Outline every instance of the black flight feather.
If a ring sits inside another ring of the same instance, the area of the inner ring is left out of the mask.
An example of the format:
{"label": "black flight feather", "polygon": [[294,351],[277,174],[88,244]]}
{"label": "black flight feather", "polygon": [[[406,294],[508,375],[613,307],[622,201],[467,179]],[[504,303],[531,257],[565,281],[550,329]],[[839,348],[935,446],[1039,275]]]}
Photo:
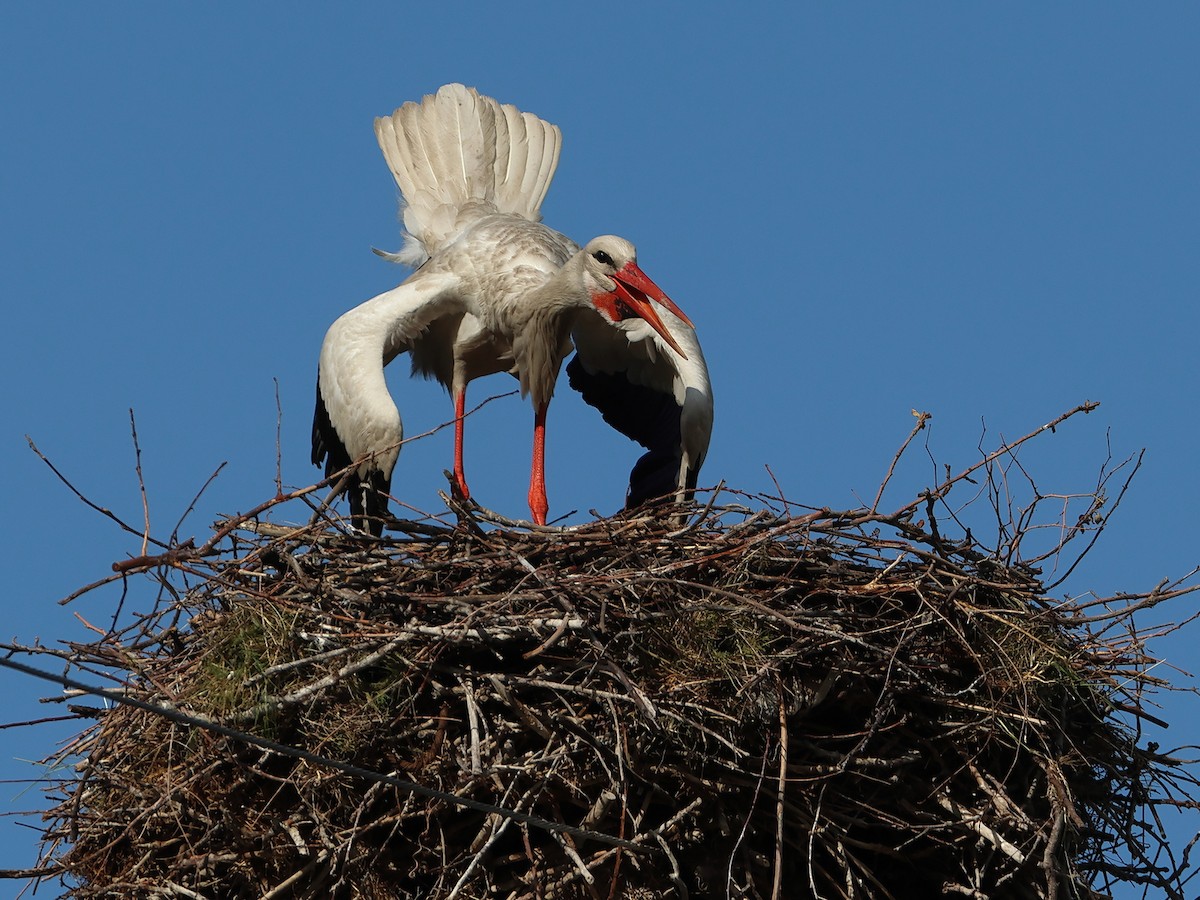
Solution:
{"label": "black flight feather", "polygon": [[[371,469],[365,479],[354,472],[350,472],[344,491],[350,503],[352,525],[377,537],[382,535],[384,522],[387,518],[387,498],[390,492],[390,478],[378,469]],[[350,466],[353,461],[333,426],[318,385],[312,432],[312,463],[318,466],[324,465],[325,478],[329,478]]]}
{"label": "black flight feather", "polygon": [[[648,449],[632,468],[625,506],[631,508],[672,495],[678,489],[677,478],[682,459],[681,410],[673,395],[630,382],[623,373],[588,372],[576,354],[566,368],[570,386],[580,392],[585,402],[597,409],[609,426]],[[697,473],[689,471],[687,487],[694,488]]]}

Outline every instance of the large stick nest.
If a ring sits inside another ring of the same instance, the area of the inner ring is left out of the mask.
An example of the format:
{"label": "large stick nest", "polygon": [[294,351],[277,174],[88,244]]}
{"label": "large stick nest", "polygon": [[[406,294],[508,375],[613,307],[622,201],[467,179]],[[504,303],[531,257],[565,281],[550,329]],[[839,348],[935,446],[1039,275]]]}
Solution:
{"label": "large stick nest", "polygon": [[[94,722],[63,755],[80,760],[47,818],[43,868],[68,873],[70,898],[172,896],[216,898],[553,897],[1094,898],[1121,882],[1180,897],[1185,869],[1148,821],[1157,806],[1188,805],[1186,769],[1138,739],[1151,664],[1126,614],[1191,589],[1173,586],[1111,603],[1050,601],[1036,571],[965,541],[953,544],[909,508],[894,516],[793,510],[777,502],[717,505],[716,498],[684,527],[664,509],[562,529],[499,528],[460,504],[452,522],[398,523],[398,537],[378,541],[348,534],[325,517],[294,529],[240,519],[222,524],[223,550],[198,554],[187,548],[133,561],[163,586],[157,606],[124,630],[59,653],[84,670],[111,672],[129,696],[203,720],[188,724],[139,708],[71,702]],[[211,721],[279,744],[275,749],[210,730]]]}

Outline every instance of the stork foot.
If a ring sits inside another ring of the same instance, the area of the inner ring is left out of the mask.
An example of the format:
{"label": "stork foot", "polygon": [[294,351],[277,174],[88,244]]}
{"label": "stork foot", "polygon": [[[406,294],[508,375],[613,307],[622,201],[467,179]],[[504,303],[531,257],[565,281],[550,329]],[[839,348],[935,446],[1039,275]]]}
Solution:
{"label": "stork foot", "polygon": [[539,492],[534,489],[531,489],[528,499],[532,519],[535,524],[542,525],[546,524],[549,505],[544,490]]}
{"label": "stork foot", "polygon": [[463,499],[470,499],[470,492],[465,480],[465,474],[460,470],[456,470],[454,481],[456,489]]}

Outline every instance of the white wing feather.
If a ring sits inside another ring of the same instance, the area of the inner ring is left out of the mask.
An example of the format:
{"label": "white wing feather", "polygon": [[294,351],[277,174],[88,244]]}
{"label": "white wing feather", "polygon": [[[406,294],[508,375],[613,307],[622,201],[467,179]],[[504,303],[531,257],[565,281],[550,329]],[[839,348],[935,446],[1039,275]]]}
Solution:
{"label": "white wing feather", "polygon": [[546,130],[542,121],[531,114],[523,113],[522,118],[525,124],[526,153],[524,170],[519,173],[519,188],[515,199],[522,206],[514,212],[530,219],[532,210],[536,210],[538,204],[534,194],[537,189],[537,181],[545,148],[545,138]]}
{"label": "white wing feather", "polygon": [[507,164],[502,173],[497,169],[497,207],[518,216],[522,214],[521,187],[528,159],[527,119],[512,105],[503,105],[501,109],[506,120],[508,139],[508,155]]}
{"label": "white wing feather", "polygon": [[530,203],[526,217],[534,221],[541,221],[540,207],[545,197],[556,169],[561,148],[561,132],[558,127],[544,121],[537,120],[543,131],[542,151],[538,170],[528,189],[527,196]]}
{"label": "white wing feather", "polygon": [[449,84],[418,102],[407,102],[388,117],[376,118],[375,129],[381,150],[401,192],[403,221],[406,234],[405,247],[392,258],[417,267],[481,216],[496,212],[517,215],[532,221],[540,221],[540,207],[556,168],[562,139],[558,128],[531,114],[521,112],[459,84]]}
{"label": "white wing feather", "polygon": [[464,312],[462,300],[456,295],[457,279],[442,275],[429,277],[418,275],[346,312],[331,325],[322,344],[319,362],[318,388],[333,427],[352,461],[381,446],[390,448],[375,465],[389,473],[399,451],[398,442],[403,434],[399,414],[384,379],[384,366],[399,353],[406,351],[436,317]]}

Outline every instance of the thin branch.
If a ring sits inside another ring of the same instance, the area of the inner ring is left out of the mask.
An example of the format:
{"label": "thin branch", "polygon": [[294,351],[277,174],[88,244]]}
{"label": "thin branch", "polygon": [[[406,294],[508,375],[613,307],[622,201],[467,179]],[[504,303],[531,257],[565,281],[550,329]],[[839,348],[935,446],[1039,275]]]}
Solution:
{"label": "thin branch", "polygon": [[915,409],[911,412],[917,419],[917,423],[895,454],[883,479],[869,511],[870,514],[875,514],[887,486],[890,481],[901,458],[912,441],[920,431],[924,429],[928,421],[932,418],[932,414],[925,412],[919,412]]}
{"label": "thin branch", "polygon": [[227,461],[222,461],[206,480],[194,496],[187,507],[174,526],[168,543],[172,546],[177,545],[179,531],[187,517],[194,511],[197,504],[203,495],[220,474],[227,464]]}
{"label": "thin branch", "polygon": [[[26,435],[26,439],[30,448],[50,469],[59,480],[82,502],[88,507],[110,519],[126,532],[141,539],[145,533],[130,525],[120,518],[110,510],[95,503],[82,494],[54,465],[38,448],[30,436]],[[166,549],[168,545],[150,538],[149,542]]]}
{"label": "thin branch", "polygon": [[1009,444],[1004,444],[976,463],[954,476],[947,476],[937,488],[931,489],[915,500],[897,510],[888,518],[899,518],[904,514],[915,510],[929,498],[942,499],[955,484],[967,479],[978,470],[990,464],[1000,457],[1011,454],[1015,449],[1047,431],[1054,432],[1059,425],[1080,412],[1089,413],[1096,409],[1100,404],[1092,401],[1085,402],[1064,413],[1021,438]]}
{"label": "thin branch", "polygon": [[129,412],[131,435],[135,452],[135,468],[142,505],[144,518],[144,526],[142,536],[141,554],[146,554],[151,532],[149,507],[141,463],[141,450],[137,432],[134,411],[130,407]]}
{"label": "thin branch", "polygon": [[282,475],[282,460],[281,437],[282,415],[279,380],[276,376],[273,380],[275,392],[276,416],[276,474],[275,478],[276,496],[283,496]]}
{"label": "thin branch", "polygon": [[1116,498],[1111,505],[1107,513],[1093,532],[1091,539],[1063,574],[1045,589],[1051,591],[1063,583],[1072,574],[1100,537],[1111,517],[1120,505],[1134,477],[1140,469],[1145,453],[1144,449],[1138,453],[1134,467],[1125,480]]}

